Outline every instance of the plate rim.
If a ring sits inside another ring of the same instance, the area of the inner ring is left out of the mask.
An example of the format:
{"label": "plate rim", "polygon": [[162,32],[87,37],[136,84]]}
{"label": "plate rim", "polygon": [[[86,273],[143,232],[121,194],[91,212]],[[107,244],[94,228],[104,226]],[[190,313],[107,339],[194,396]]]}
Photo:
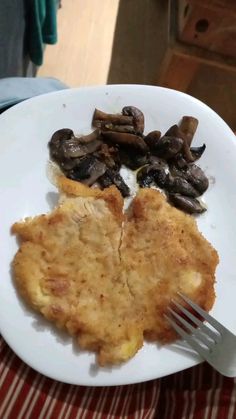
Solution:
{"label": "plate rim", "polygon": [[216,117],[222,121],[229,132],[235,136],[233,131],[222,117],[208,105],[199,99],[187,93],[183,92],[167,87],[152,85],[146,84],[148,85],[140,84],[105,84],[101,85],[96,85],[76,87],[70,87],[59,90],[54,91],[41,94],[35,96],[24,100],[12,106],[6,110],[0,115],[2,120],[5,115],[9,115],[9,114],[25,104],[31,103],[32,102],[36,102],[42,98],[54,96],[59,96],[67,93],[83,91],[88,90],[102,90],[106,88],[113,90],[122,88],[137,89],[141,88],[142,89],[156,89],[161,91],[172,92],[180,96],[188,98],[204,107],[209,111],[210,110]]}

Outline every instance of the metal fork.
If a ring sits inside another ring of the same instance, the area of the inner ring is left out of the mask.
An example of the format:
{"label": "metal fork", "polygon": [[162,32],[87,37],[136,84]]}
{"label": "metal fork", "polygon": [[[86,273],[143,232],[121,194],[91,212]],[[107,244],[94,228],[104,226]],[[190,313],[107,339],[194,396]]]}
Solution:
{"label": "metal fork", "polygon": [[[236,377],[236,336],[210,315],[204,310],[185,296],[180,293],[177,294],[192,308],[193,312],[191,312],[176,301],[173,301],[173,306],[168,308],[169,314],[165,316],[171,325],[180,336],[205,360],[220,373],[228,377]],[[201,316],[211,327],[203,323],[200,319],[196,317],[196,314]],[[182,317],[184,314],[185,318]]]}

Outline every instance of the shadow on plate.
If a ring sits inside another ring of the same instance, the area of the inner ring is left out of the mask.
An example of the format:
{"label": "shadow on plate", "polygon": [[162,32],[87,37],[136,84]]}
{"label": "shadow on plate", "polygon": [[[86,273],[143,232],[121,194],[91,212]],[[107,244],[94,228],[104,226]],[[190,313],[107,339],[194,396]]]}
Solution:
{"label": "shadow on plate", "polygon": [[107,366],[101,367],[96,361],[92,363],[91,364],[89,370],[89,375],[92,377],[96,377],[100,372],[110,374],[115,370],[121,369],[120,368],[121,366],[125,364],[125,363],[120,364],[120,365]]}
{"label": "shadow on plate", "polygon": [[41,316],[40,314],[35,313],[31,312],[34,317],[32,324],[33,327],[36,331],[41,332],[49,331],[53,336],[55,336],[57,342],[64,345],[71,345],[72,343],[72,339],[70,335],[64,331],[59,329]]}
{"label": "shadow on plate", "polygon": [[49,206],[50,210],[52,210],[57,206],[59,198],[59,193],[51,191],[46,194],[46,200]]}
{"label": "shadow on plate", "polygon": [[167,349],[181,355],[186,355],[192,359],[196,361],[198,361],[201,359],[199,355],[186,343],[184,341],[180,341],[180,340],[167,346]]}
{"label": "shadow on plate", "polygon": [[88,373],[91,377],[96,377],[99,373],[104,372],[109,374],[116,370],[120,368],[120,365],[107,367],[102,367],[98,364],[96,355],[94,352],[90,352],[86,350],[81,349],[76,341],[75,337],[72,342],[72,348],[74,355],[78,356],[84,354],[88,354],[92,356],[92,357]]}

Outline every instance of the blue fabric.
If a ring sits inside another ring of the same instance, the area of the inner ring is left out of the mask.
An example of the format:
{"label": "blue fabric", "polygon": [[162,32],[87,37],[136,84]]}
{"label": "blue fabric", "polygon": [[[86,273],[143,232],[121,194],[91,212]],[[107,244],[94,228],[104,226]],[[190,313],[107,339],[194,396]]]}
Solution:
{"label": "blue fabric", "polygon": [[7,108],[15,104],[27,99],[41,94],[64,89],[69,87],[57,79],[51,78],[31,78],[12,77],[0,79],[0,110]]}

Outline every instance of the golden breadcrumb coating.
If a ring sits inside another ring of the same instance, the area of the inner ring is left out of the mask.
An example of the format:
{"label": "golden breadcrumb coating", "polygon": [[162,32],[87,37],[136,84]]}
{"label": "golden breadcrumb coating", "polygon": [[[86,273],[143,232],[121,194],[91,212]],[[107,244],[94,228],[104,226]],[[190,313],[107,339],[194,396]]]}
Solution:
{"label": "golden breadcrumb coating", "polygon": [[143,328],[145,336],[152,340],[157,340],[164,343],[173,340],[176,336],[164,316],[172,298],[178,299],[177,292],[181,292],[209,311],[213,305],[215,297],[214,288],[214,275],[218,260],[218,255],[216,251],[198,230],[196,222],[192,216],[188,215],[168,204],[164,195],[158,191],[151,189],[141,189],[133,201],[127,219],[123,235],[121,250],[123,271],[125,272],[129,288],[143,315]]}
{"label": "golden breadcrumb coating", "polygon": [[60,328],[67,330],[78,342],[81,348],[96,351],[100,365],[120,363],[134,356],[143,343],[144,336],[150,339],[165,342],[173,340],[175,336],[163,317],[171,298],[180,290],[206,309],[210,309],[214,301],[214,274],[218,259],[217,253],[198,231],[196,223],[193,218],[170,206],[160,192],[150,189],[140,190],[125,217],[123,213],[123,199],[117,189],[113,186],[102,191],[65,178],[61,176],[58,180],[58,186],[61,196],[58,207],[48,214],[26,219],[13,225],[12,231],[20,237],[21,244],[13,262],[13,268],[16,285],[20,293],[30,306],[41,313]]}

